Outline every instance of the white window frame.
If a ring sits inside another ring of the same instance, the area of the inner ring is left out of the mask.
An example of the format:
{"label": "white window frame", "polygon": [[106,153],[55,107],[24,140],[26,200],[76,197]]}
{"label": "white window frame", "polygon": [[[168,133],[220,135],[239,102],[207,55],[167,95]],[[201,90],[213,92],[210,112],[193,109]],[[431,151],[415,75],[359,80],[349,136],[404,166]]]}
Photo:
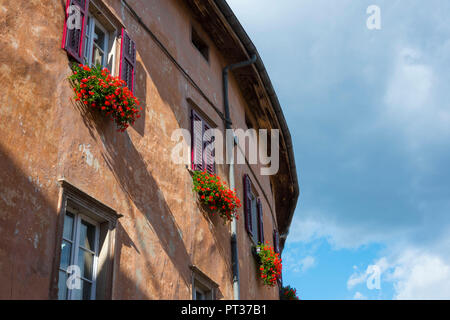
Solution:
{"label": "white window frame", "polygon": [[[68,206],[66,209],[65,216],[68,213],[72,214],[74,218],[72,230],[74,236],[73,240],[68,239],[63,236],[62,240],[72,243],[69,265],[78,265],[78,255],[80,248],[89,252],[94,255],[92,270],[92,280],[87,279],[80,275],[80,281],[85,281],[91,283],[91,292],[89,300],[95,300],[96,286],[97,270],[99,250],[99,224],[95,221],[83,214],[78,210]],[[82,221],[87,222],[95,227],[95,240],[94,248],[95,246],[95,251],[90,250],[80,245],[80,227]],[[76,300],[73,296],[73,289],[67,288],[67,300]],[[67,273],[67,270],[62,269],[60,265],[58,270]],[[69,273],[68,276],[72,276]]]}
{"label": "white window frame", "polygon": [[[108,58],[110,55],[108,43],[109,38],[111,35],[109,31],[93,16],[89,13],[88,20],[89,27],[86,28],[85,41],[85,49],[87,48],[88,55],[86,56],[86,52],[83,54],[85,59],[88,66],[92,67],[92,59],[94,44],[94,34],[96,26],[103,31],[105,35],[104,40],[104,48],[100,49],[103,51],[103,57],[102,66],[105,67],[107,66]],[[114,45],[111,50],[114,51]],[[89,30],[89,35],[87,31],[87,30]],[[113,58],[114,59],[114,55]]]}

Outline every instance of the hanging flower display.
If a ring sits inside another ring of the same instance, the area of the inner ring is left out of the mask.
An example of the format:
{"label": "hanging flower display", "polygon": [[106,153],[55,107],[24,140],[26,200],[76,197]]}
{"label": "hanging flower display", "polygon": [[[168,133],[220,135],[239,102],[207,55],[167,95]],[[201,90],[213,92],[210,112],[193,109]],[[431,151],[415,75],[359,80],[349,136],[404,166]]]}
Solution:
{"label": "hanging flower display", "polygon": [[282,261],[280,255],[273,250],[275,249],[267,244],[261,244],[256,246],[256,253],[259,257],[260,269],[260,275],[262,280],[265,285],[272,286],[276,286],[277,280],[281,278],[282,265]]}
{"label": "hanging flower display", "polygon": [[235,190],[231,190],[227,185],[225,181],[221,181],[219,176],[202,171],[193,171],[193,189],[198,195],[201,202],[212,212],[218,212],[219,214],[226,222],[231,221],[235,218],[238,219],[237,211],[241,206],[241,202],[237,196]]}
{"label": "hanging flower display", "polygon": [[296,293],[296,289],[292,288],[288,285],[289,286],[283,287],[282,286],[280,299],[283,300],[299,300],[299,298]]}
{"label": "hanging flower display", "polygon": [[116,77],[111,76],[109,70],[100,66],[91,67],[81,64],[72,65],[73,73],[69,78],[72,82],[74,86],[75,100],[80,101],[85,105],[99,110],[105,115],[110,117],[111,121],[115,122],[119,131],[123,132],[140,117],[139,111],[142,111],[142,107],[139,108],[139,102],[130,90],[125,86],[126,82]]}

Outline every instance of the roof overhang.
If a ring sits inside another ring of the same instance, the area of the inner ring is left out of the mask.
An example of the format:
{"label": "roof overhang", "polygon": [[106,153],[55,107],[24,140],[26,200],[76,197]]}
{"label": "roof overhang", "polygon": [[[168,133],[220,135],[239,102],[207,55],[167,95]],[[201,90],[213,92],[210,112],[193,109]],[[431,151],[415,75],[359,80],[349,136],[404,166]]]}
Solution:
{"label": "roof overhang", "polygon": [[280,167],[278,173],[271,178],[274,189],[278,226],[281,237],[282,248],[286,239],[296,206],[299,194],[299,186],[291,136],[277,96],[262,60],[256,48],[229,6],[225,0],[186,0],[185,2],[192,11],[196,20],[201,24],[223,56],[230,64],[248,60],[254,53],[258,57],[255,64],[251,66],[234,70],[233,74],[239,85],[248,105],[248,113],[252,115],[259,128],[280,130]]}

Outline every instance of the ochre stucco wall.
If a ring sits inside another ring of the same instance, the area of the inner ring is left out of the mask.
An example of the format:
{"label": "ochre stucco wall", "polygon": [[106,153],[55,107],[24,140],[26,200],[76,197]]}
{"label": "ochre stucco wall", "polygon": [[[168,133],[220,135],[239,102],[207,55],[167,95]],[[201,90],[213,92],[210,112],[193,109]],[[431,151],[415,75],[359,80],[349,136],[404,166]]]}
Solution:
{"label": "ochre stucco wall", "polygon": [[[137,47],[136,95],[144,107],[143,117],[124,133],[118,133],[112,123],[91,112],[87,113],[73,101],[71,88],[67,78],[71,73],[67,54],[61,47],[65,1],[1,0],[0,8],[0,197],[0,299],[48,299],[56,247],[60,245],[60,239],[56,239],[59,191],[58,179],[63,178],[93,197],[124,215],[118,222],[115,245],[113,299],[191,299],[191,272],[189,265],[194,264],[219,285],[219,298],[232,300],[230,229],[218,217],[208,218],[198,209],[189,173],[185,166],[173,164],[170,160],[171,149],[177,144],[171,140],[171,133],[178,128],[190,128],[190,98],[222,130],[224,122],[148,34],[121,5],[119,0],[105,1],[117,19],[125,25]],[[223,110],[221,72],[227,63],[194,20],[187,8],[178,1],[137,0],[129,2],[175,58],[219,110]],[[244,219],[238,220],[239,257],[241,281],[241,299],[278,299],[278,289],[263,287],[257,276],[257,267],[250,252],[250,240],[244,229]],[[269,178],[258,176],[262,189],[256,186],[259,194],[267,194],[269,203],[263,197],[265,238],[271,242],[275,215]],[[246,128],[244,114],[245,102],[232,76],[230,82],[230,97],[233,121],[236,127]],[[210,62],[206,62],[189,40],[191,24],[195,25],[210,46]],[[247,166],[241,165],[236,168],[236,188],[243,199],[242,175],[249,172]],[[218,175],[227,179],[227,167],[218,165]],[[256,165],[253,172],[260,172]]]}

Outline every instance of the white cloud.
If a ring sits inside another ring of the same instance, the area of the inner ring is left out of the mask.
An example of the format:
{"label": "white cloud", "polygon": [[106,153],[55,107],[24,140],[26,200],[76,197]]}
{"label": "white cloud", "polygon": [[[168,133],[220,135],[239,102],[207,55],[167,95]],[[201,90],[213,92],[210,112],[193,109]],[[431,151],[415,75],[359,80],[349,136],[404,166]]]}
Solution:
{"label": "white cloud", "polygon": [[384,101],[386,109],[381,115],[380,122],[391,126],[396,131],[400,131],[407,140],[409,147],[413,147],[414,151],[431,141],[446,139],[450,133],[450,109],[443,102],[447,100],[444,91],[449,89],[440,87],[445,80],[443,75],[438,72],[442,70],[435,70],[430,61],[433,60],[433,52],[427,52],[425,57],[421,50],[406,46],[398,49],[395,66],[388,81]]}
{"label": "white cloud", "polygon": [[399,235],[400,231],[391,232],[391,230],[383,230],[383,219],[380,215],[379,223],[376,227],[372,224],[361,221],[366,218],[361,213],[359,218],[352,221],[349,219],[338,221],[334,216],[339,213],[332,213],[316,210],[304,211],[300,214],[294,216],[289,232],[288,239],[289,243],[310,243],[320,239],[326,239],[332,245],[334,249],[356,249],[364,245],[372,243],[381,242],[394,239]]}
{"label": "white cloud", "polygon": [[284,254],[283,260],[283,264],[286,268],[286,270],[291,271],[295,273],[303,273],[317,265],[316,264],[316,260],[314,256],[308,255],[302,258],[299,258],[297,253],[294,249],[294,251],[285,251]]}
{"label": "white cloud", "polygon": [[314,257],[312,256],[306,256],[306,257],[300,260],[301,271],[304,272],[309,269],[315,266],[316,265],[316,261]]}
{"label": "white cloud", "polygon": [[[444,17],[450,6],[447,1],[433,1],[434,5],[425,5],[419,0],[411,0],[407,6],[400,2],[380,0],[383,25],[380,31],[368,31],[365,24],[367,4],[347,1],[332,3],[327,0],[286,0],[279,2],[264,0],[228,0],[259,50],[282,103],[293,138],[302,191],[287,241],[289,245],[304,244],[309,249],[325,239],[335,249],[357,249],[374,243],[383,245],[382,259],[371,263],[382,269],[382,284],[389,282],[395,286],[395,298],[416,297],[446,297],[449,289],[450,244],[445,248],[440,245],[450,239],[448,230],[450,226],[448,192],[450,173],[448,169],[450,130],[450,79],[449,70],[450,26]],[[285,268],[299,273],[309,268],[304,256],[293,256],[285,260]],[[368,271],[364,268],[353,273],[346,285],[353,290],[367,281]],[[280,60],[280,47],[284,56]],[[316,255],[313,250],[306,254]]]}
{"label": "white cloud", "polygon": [[362,294],[363,293],[357,292],[356,292],[353,297],[354,300],[367,300],[367,297]]}
{"label": "white cloud", "polygon": [[394,284],[395,294],[394,299],[450,299],[450,264],[437,255],[426,253],[420,253],[412,251],[403,255],[395,265],[390,279]]}
{"label": "white cloud", "polygon": [[[384,284],[391,283],[394,289],[393,299],[409,300],[412,299],[450,299],[450,262],[438,254],[437,254],[411,248],[396,255],[381,258],[374,264],[380,268],[381,272],[381,278]],[[351,290],[361,285],[365,285],[370,272],[369,273],[370,265],[365,272],[360,272],[356,269],[354,273],[349,278],[347,282],[347,288]]]}

